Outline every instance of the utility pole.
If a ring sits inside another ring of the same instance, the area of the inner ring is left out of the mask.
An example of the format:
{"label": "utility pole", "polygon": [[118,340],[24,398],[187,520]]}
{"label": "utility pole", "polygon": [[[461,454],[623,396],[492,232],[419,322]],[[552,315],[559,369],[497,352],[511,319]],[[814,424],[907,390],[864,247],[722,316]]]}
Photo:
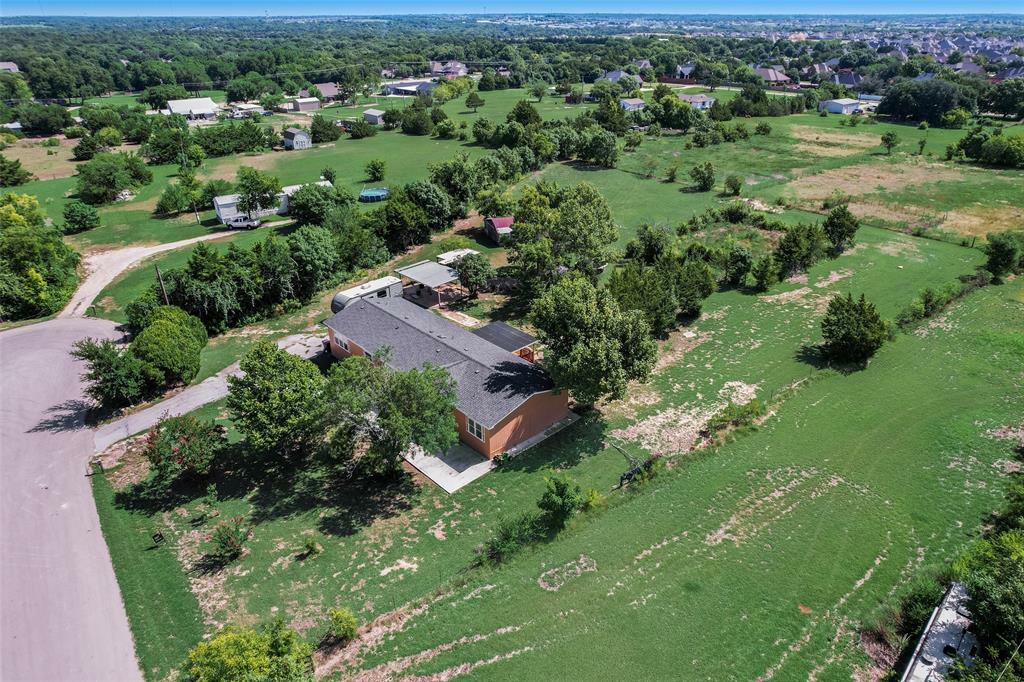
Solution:
{"label": "utility pole", "polygon": [[156,275],[165,305],[170,305],[168,297],[162,276],[158,266],[154,264]]}

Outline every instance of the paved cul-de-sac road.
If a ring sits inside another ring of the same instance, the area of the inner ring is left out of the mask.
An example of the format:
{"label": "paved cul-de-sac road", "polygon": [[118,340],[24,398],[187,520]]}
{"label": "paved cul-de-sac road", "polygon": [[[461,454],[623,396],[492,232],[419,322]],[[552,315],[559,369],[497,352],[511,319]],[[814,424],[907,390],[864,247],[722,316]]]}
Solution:
{"label": "paved cul-de-sac road", "polygon": [[64,318],[0,332],[0,681],[9,682],[24,680],[103,682],[141,679],[125,612],[91,494],[86,465],[94,452],[94,432],[83,425],[85,405],[79,376],[83,366],[68,355],[73,341],[87,337],[118,338],[114,323],[98,319]]}

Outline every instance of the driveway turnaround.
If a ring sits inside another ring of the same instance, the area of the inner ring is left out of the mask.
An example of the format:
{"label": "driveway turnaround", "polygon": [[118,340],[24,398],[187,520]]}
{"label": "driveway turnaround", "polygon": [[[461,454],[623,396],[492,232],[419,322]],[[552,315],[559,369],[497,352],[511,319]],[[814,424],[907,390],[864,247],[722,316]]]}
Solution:
{"label": "driveway turnaround", "polygon": [[79,376],[83,366],[68,355],[73,341],[87,337],[117,338],[114,323],[99,319],[57,319],[0,333],[0,469],[3,475],[0,491],[0,678],[6,682],[25,680],[56,681],[133,681],[141,679],[126,616],[85,473],[93,450],[93,433],[82,425],[85,407]]}

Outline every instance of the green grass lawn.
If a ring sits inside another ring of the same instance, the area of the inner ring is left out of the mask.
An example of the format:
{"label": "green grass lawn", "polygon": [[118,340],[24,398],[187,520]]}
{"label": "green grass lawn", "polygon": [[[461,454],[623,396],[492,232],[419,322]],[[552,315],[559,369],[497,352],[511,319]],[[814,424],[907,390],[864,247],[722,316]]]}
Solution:
{"label": "green grass lawn", "polygon": [[[746,653],[729,663],[732,676],[752,678],[771,665],[780,649],[769,632],[792,642],[811,621],[822,621],[806,651],[824,651],[836,611],[828,609],[886,547],[886,557],[853,609],[875,604],[900,578],[906,559],[922,545],[929,560],[965,541],[996,494],[998,475],[989,463],[996,448],[972,423],[983,418],[988,428],[1012,412],[1013,377],[1004,365],[1018,361],[1001,332],[1019,309],[1020,286],[992,288],[962,303],[946,321],[921,336],[900,336],[864,371],[847,376],[819,372],[800,354],[803,345],[818,341],[818,321],[829,294],[863,291],[889,319],[922,287],[942,285],[981,262],[978,251],[863,227],[855,251],[813,267],[806,282],[783,283],[764,298],[729,290],[712,295],[700,320],[663,343],[659,368],[648,385],[634,388],[628,400],[595,414],[452,496],[404,481],[386,485],[340,480],[319,466],[303,465],[270,470],[241,451],[241,463],[217,478],[220,515],[243,514],[255,523],[249,554],[219,575],[210,591],[193,582],[206,623],[259,622],[279,613],[314,640],[329,608],[346,604],[370,620],[465,576],[478,594],[463,588],[445,602],[458,605],[423,614],[423,623],[367,657],[365,666],[510,624],[521,630],[440,656],[417,669],[432,672],[529,645],[533,652],[476,674],[528,676],[544,661],[577,660],[587,631],[598,648],[626,658],[618,665],[599,655],[606,672],[637,664],[649,645],[632,633],[654,633],[652,640],[673,653],[657,665],[695,666],[699,674],[712,674],[716,641]],[[532,507],[552,471],[566,471],[584,485],[609,492],[626,464],[620,452],[605,445],[610,438],[632,453],[684,451],[687,416],[716,407],[722,394],[742,385],[765,399],[809,375],[815,377],[758,432],[712,452],[676,460],[676,469],[628,502],[620,503],[551,545],[528,554],[497,574],[465,574],[477,546],[500,516]],[[98,505],[148,531],[162,530],[183,558],[196,555],[198,539],[187,523],[205,510],[196,490],[144,512],[112,502],[112,491],[96,487]],[[769,473],[781,486],[803,470],[813,471],[794,484],[793,513],[780,504],[752,516],[750,541],[706,547],[702,539],[766,483]],[[555,594],[538,589],[537,576],[583,553],[597,561],[597,569]],[[152,661],[180,659],[189,646],[133,619],[133,630],[153,648]],[[636,564],[634,555],[686,530],[688,537],[668,544],[661,566]],[[143,548],[123,546],[112,552],[118,570],[146,582],[134,567]],[[947,460],[962,448],[982,464],[946,469]],[[301,545],[309,537],[324,546],[319,557],[301,558]],[[224,418],[223,405],[213,404],[202,414]],[[948,401],[934,387],[951,383]],[[798,604],[807,605],[817,616],[800,615]],[[626,638],[627,646],[612,646],[611,637]]]}
{"label": "green grass lawn", "polygon": [[[138,104],[138,94],[118,94],[113,95],[99,96],[85,99],[85,104],[93,104],[115,106],[126,106]],[[226,95],[224,90],[203,90],[199,92],[199,97],[210,97],[216,102],[226,102]]]}

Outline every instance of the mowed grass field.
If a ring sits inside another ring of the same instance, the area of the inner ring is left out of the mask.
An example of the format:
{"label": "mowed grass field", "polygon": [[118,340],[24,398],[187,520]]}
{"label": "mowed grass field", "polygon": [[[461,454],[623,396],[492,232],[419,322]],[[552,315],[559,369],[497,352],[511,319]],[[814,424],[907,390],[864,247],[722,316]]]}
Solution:
{"label": "mowed grass field", "polygon": [[[816,369],[801,348],[819,340],[818,321],[831,294],[864,292],[889,319],[923,286],[939,286],[974,268],[983,258],[977,250],[866,227],[852,253],[816,265],[804,280],[783,283],[761,297],[730,290],[712,295],[700,320],[664,341],[656,374],[649,383],[452,496],[405,480],[386,486],[347,482],[309,465],[273,471],[255,461],[218,477],[215,507],[222,518],[242,514],[254,524],[248,553],[226,570],[208,575],[194,569],[209,527],[207,503],[190,494],[155,507],[139,503],[126,484],[142,471],[136,456],[94,489],[102,517],[133,533],[134,540],[110,543],[115,567],[130,602],[159,591],[169,602],[128,605],[147,677],[160,680],[191,645],[178,635],[199,619],[208,631],[225,623],[254,624],[278,614],[315,641],[331,606],[350,606],[365,620],[394,618],[408,604],[446,594],[385,644],[365,647],[355,659],[363,669],[394,659],[404,672],[426,674],[520,652],[473,673],[498,679],[589,674],[603,679],[643,668],[652,675],[753,677],[771,668],[790,644],[808,638],[783,664],[804,673],[829,657],[829,641],[843,627],[831,675],[864,661],[848,644],[856,622],[922,563],[935,561],[970,538],[999,494],[1001,471],[992,466],[1003,446],[984,437],[985,430],[1022,416],[1011,396],[1019,394],[1021,349],[1010,333],[1021,314],[1020,283],[987,289],[913,335],[901,335],[861,372],[846,376]],[[578,528],[494,573],[469,570],[475,551],[501,517],[533,507],[548,474],[562,472],[611,496],[610,510],[580,519]],[[713,451],[687,454],[701,420],[741,394],[782,403],[760,430]],[[674,464],[666,476],[632,494],[611,491],[628,463],[612,442],[634,455],[664,453]],[[580,559],[584,562],[550,574],[548,583],[587,569],[553,593],[537,586],[540,575]],[[144,551],[156,529],[170,538],[164,553]],[[307,538],[320,543],[324,552],[311,558],[301,553]],[[323,660],[320,671],[345,677],[352,673]],[[223,405],[213,404],[201,414],[225,420]],[[735,648],[737,656],[724,662],[719,653]],[[191,593],[180,593],[184,573]],[[173,551],[177,570],[165,559]]]}

